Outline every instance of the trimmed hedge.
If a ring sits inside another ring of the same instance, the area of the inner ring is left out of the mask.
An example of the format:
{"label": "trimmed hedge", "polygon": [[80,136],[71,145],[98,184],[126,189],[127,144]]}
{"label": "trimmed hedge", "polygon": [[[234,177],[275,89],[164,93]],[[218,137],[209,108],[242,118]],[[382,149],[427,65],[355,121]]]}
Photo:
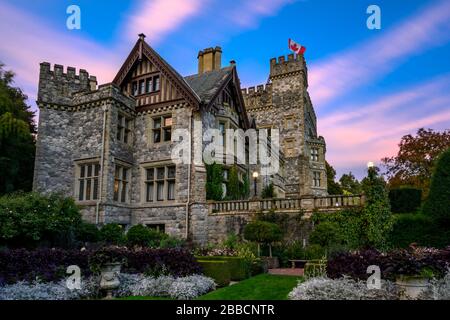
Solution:
{"label": "trimmed hedge", "polygon": [[219,287],[224,287],[229,285],[231,280],[230,270],[228,261],[214,260],[199,260],[198,262],[202,268],[204,275],[214,279],[216,283]]}
{"label": "trimmed hedge", "polygon": [[10,250],[0,250],[0,285],[4,283],[13,283],[24,280],[27,281],[33,281],[37,277],[45,281],[55,281],[67,277],[66,268],[71,265],[76,265],[80,267],[83,276],[91,275],[93,267],[90,262],[95,261],[96,253],[100,251],[108,256],[125,261],[125,263],[122,267],[122,272],[129,273],[146,273],[157,270],[163,269],[171,275],[178,277],[201,273],[201,268],[193,256],[188,251],[177,249],[148,249],[132,250],[125,248],[105,248],[98,250],[83,250],[41,249],[30,251],[24,249]]}
{"label": "trimmed hedge", "polygon": [[195,257],[199,260],[204,261],[224,261],[228,262],[228,266],[230,273],[230,279],[233,281],[240,281],[246,279],[250,276],[251,266],[246,263],[244,259],[240,257],[230,256],[203,256],[199,257]]}
{"label": "trimmed hedge", "polygon": [[423,207],[423,213],[431,217],[441,226],[448,229],[450,228],[450,148],[442,153],[437,162],[431,181],[429,195]]}
{"label": "trimmed hedge", "polygon": [[450,245],[450,229],[439,227],[431,217],[421,214],[399,214],[394,216],[395,219],[393,229],[388,239],[389,245],[393,248],[407,248],[411,243],[415,243],[421,246],[428,247],[443,248]]}
{"label": "trimmed hedge", "polygon": [[396,189],[391,189],[389,192],[389,198],[391,206],[392,213],[400,213],[415,212],[421,205],[422,190],[414,188],[400,188]]}

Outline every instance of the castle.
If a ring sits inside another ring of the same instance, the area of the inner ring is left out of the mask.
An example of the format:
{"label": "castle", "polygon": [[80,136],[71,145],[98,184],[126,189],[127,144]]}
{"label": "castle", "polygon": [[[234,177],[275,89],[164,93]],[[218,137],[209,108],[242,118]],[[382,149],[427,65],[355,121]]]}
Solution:
{"label": "castle", "polygon": [[[98,224],[115,222],[125,226],[141,224],[202,244],[218,239],[217,234],[225,234],[235,227],[210,215],[205,186],[208,177],[203,163],[173,163],[171,156],[174,145],[174,133],[176,129],[184,129],[191,134],[195,122],[202,124],[202,129],[215,128],[222,133],[226,129],[279,129],[281,168],[277,174],[261,175],[250,183],[252,196],[259,194],[265,185],[272,181],[277,198],[298,198],[305,195],[326,195],[325,140],[317,134],[317,120],[307,91],[308,85],[307,69],[304,57],[291,55],[270,60],[270,72],[268,84],[251,88],[241,89],[235,61],[231,61],[229,66],[221,67],[221,47],[209,48],[198,53],[198,73],[184,78],[144,41],[146,36],[142,33],[112,83],[97,86],[97,79],[82,68],[77,75],[75,68],[56,65],[52,68],[48,62],[41,63],[37,104],[40,111],[33,190],[40,192],[60,192],[73,197],[82,207],[83,219]],[[242,164],[237,166],[241,181],[262,167]],[[205,142],[193,138],[189,148],[205,148]],[[225,165],[224,186],[229,168]]]}

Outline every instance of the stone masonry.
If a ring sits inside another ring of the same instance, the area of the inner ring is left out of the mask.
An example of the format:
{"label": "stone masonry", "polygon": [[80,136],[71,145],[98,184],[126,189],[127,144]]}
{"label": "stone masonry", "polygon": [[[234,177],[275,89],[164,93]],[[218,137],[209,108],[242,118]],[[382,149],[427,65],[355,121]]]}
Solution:
{"label": "stone masonry", "polygon": [[[326,195],[325,144],[323,137],[317,136],[316,117],[307,90],[307,69],[303,57],[290,55],[286,61],[284,57],[270,60],[270,76],[267,85],[241,90],[235,62],[222,69],[220,47],[206,49],[199,53],[199,73],[183,78],[144,41],[145,36],[141,35],[113,82],[98,86],[96,78],[83,69],[76,73],[75,68],[41,63],[37,104],[40,111],[33,189],[39,193],[60,192],[75,199],[82,208],[83,219],[99,225],[114,222],[127,227],[138,223],[163,230],[168,234],[203,244],[222,240],[230,232],[240,233],[250,216],[222,217],[210,215],[205,186],[207,177],[205,166],[194,162],[194,147],[200,143],[202,150],[207,142],[193,139],[190,145],[191,164],[172,163],[171,155],[176,142],[173,135],[176,129],[186,130],[193,135],[195,121],[201,121],[203,130],[223,126],[236,129],[263,128],[279,128],[283,169],[276,175],[268,178],[276,185],[278,197],[299,197],[303,195]],[[249,175],[259,166],[238,165],[240,176]],[[156,141],[155,131],[173,138],[167,141]],[[258,191],[267,181],[259,180]]]}

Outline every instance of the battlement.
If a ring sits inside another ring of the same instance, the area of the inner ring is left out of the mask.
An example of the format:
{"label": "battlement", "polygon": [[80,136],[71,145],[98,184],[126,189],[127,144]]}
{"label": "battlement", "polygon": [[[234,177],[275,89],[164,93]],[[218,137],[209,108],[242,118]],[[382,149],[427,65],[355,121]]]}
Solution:
{"label": "battlement", "polygon": [[245,96],[255,94],[255,93],[258,94],[266,93],[270,91],[272,86],[269,82],[269,84],[263,84],[246,88],[242,88],[241,90],[243,95]]}
{"label": "battlement", "polygon": [[53,65],[53,71],[51,68],[51,64],[47,62],[42,62],[40,66],[39,88],[38,93],[38,100],[41,101],[58,104],[66,104],[70,103],[69,99],[74,93],[81,92],[97,91],[97,78],[94,76],[90,76],[86,70],[82,69],[77,73],[75,68],[68,66],[64,71],[64,66],[57,64]]}
{"label": "battlement", "polygon": [[303,55],[298,55],[290,54],[286,56],[283,55],[277,58],[270,59],[270,77],[278,76],[301,71],[306,71],[306,62]]}

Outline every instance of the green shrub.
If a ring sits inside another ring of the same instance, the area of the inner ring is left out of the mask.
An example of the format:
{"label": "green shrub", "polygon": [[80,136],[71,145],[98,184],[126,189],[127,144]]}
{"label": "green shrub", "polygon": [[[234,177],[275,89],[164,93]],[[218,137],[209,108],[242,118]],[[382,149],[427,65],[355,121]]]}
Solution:
{"label": "green shrub", "polygon": [[325,248],[328,248],[337,244],[341,244],[342,238],[337,223],[329,222],[323,222],[317,225],[316,225],[313,231],[310,236],[309,240],[311,244],[317,244]]}
{"label": "green shrub", "polygon": [[81,214],[73,199],[59,194],[43,195],[36,193],[17,193],[0,197],[0,245],[6,245],[14,247],[33,247],[45,242],[50,246],[69,246],[73,244],[74,238],[74,229],[81,221]]}
{"label": "green shrub", "polygon": [[108,223],[110,224],[105,224],[100,230],[100,239],[105,242],[109,244],[118,245],[123,243],[125,239],[124,238],[124,231],[122,226],[118,224],[114,223]]}
{"label": "green shrub", "polygon": [[416,243],[420,246],[440,248],[443,248],[450,244],[450,230],[441,227],[430,217],[423,214],[401,214],[395,215],[395,219],[393,229],[389,237],[389,243],[391,248],[407,248],[412,243]]}
{"label": "green shrub", "polygon": [[215,280],[216,284],[220,287],[224,287],[229,285],[231,278],[230,274],[230,270],[228,266],[229,261],[211,260],[199,260],[198,262],[202,268],[204,275],[209,277]]}
{"label": "green shrub", "polygon": [[247,268],[247,273],[253,276],[264,272],[263,265],[261,259],[257,256],[258,250],[257,244],[250,242],[238,242],[235,249],[238,257],[244,259]]}
{"label": "green shrub", "polygon": [[423,213],[431,217],[440,225],[446,227],[450,226],[450,147],[439,157],[432,177],[429,195],[423,207]]}
{"label": "green shrub", "polygon": [[132,226],[127,232],[126,236],[128,245],[135,246],[148,246],[153,239],[154,241],[154,237],[151,230],[147,227],[143,225],[139,224],[138,225]]}
{"label": "green shrub", "polygon": [[351,249],[358,249],[364,245],[363,238],[364,240],[364,226],[362,222],[362,208],[356,208],[354,209],[348,209],[336,212],[314,213],[311,218],[314,222],[318,224],[322,224],[328,222],[335,224],[338,228],[341,241],[342,245]]}
{"label": "green shrub", "polygon": [[414,212],[420,207],[421,203],[422,194],[422,190],[414,188],[399,188],[397,189],[391,189],[389,192],[389,198],[392,212],[397,213],[401,213]]}
{"label": "green shrub", "polygon": [[276,195],[273,183],[272,182],[270,183],[264,187],[261,193],[261,197],[264,199],[276,198]]}
{"label": "green shrub", "polygon": [[176,248],[181,248],[185,246],[185,242],[184,240],[169,236],[167,236],[160,240],[160,243],[159,248],[163,249]]}
{"label": "green shrub", "polygon": [[94,224],[89,223],[85,222],[81,222],[75,229],[75,236],[78,241],[92,243],[96,242],[100,240],[100,233],[98,227]]}
{"label": "green shrub", "polygon": [[310,244],[305,248],[304,255],[304,259],[307,260],[313,260],[322,259],[326,254],[326,250],[321,246],[317,244]]}
{"label": "green shrub", "polygon": [[247,263],[244,258],[231,256],[204,256],[195,258],[201,261],[224,261],[228,262],[228,266],[230,274],[230,279],[233,281],[240,281],[246,279],[250,276],[250,269]]}

